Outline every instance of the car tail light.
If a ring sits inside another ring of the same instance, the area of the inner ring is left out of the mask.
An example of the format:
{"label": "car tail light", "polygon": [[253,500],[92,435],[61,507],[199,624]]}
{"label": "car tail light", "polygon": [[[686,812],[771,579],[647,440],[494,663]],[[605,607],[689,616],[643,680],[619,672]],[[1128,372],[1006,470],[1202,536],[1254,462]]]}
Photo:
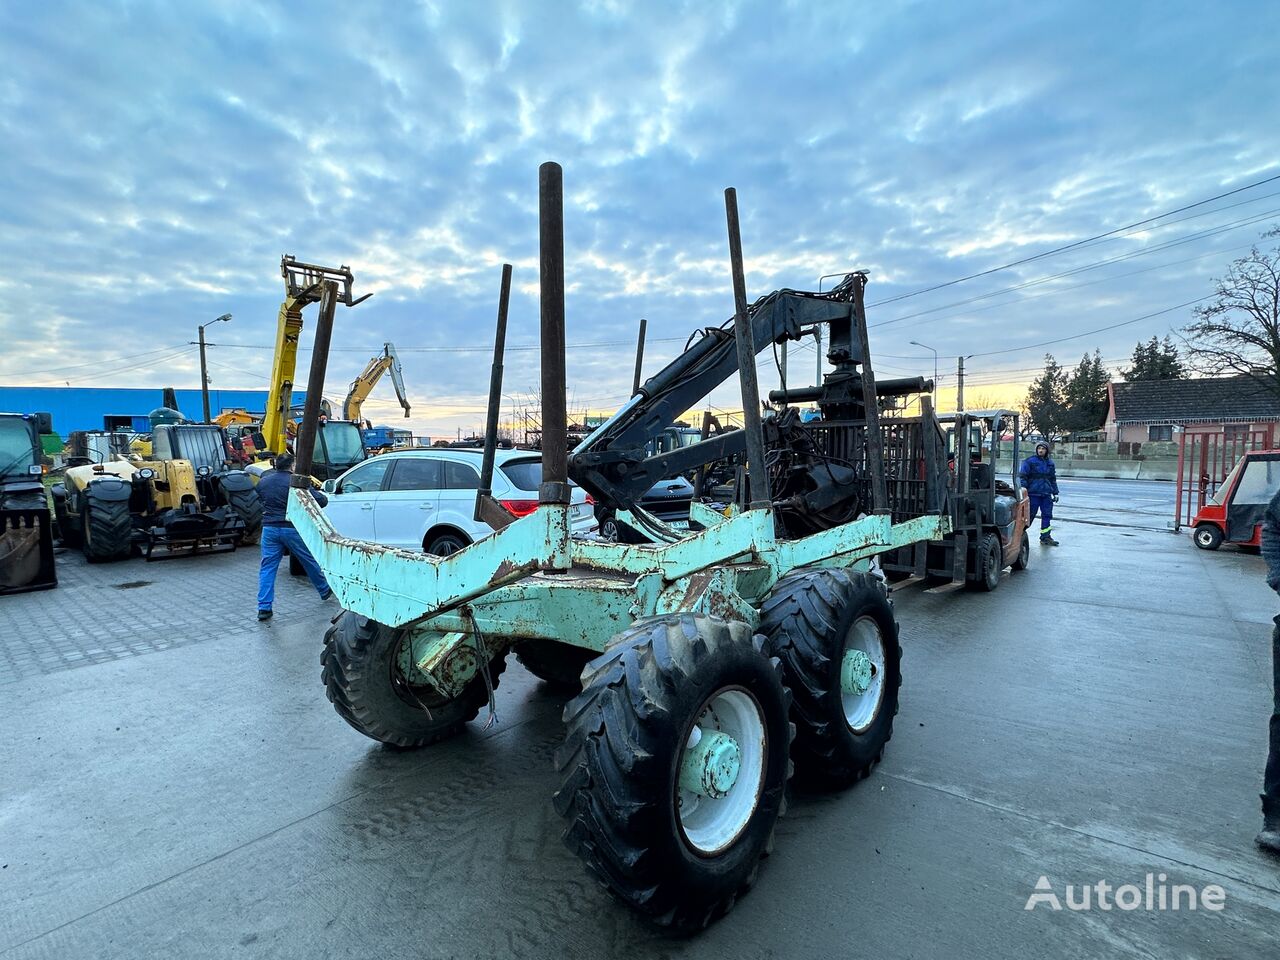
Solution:
{"label": "car tail light", "polygon": [[538,506],[538,500],[512,499],[505,499],[499,501],[503,508],[517,518],[527,516],[535,512]]}
{"label": "car tail light", "polygon": [[585,496],[585,502],[589,505],[594,506],[596,502],[591,494],[587,493]]}

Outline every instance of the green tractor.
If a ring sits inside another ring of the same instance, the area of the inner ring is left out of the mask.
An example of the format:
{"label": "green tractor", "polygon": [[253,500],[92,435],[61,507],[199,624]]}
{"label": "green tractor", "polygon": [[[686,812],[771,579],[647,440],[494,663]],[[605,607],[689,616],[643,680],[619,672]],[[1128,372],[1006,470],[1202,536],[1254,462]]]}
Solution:
{"label": "green tractor", "polygon": [[[489,706],[510,651],[538,676],[579,690],[566,706],[555,806],[565,821],[564,840],[616,897],[659,925],[683,932],[700,929],[723,914],[749,889],[772,842],[792,773],[828,790],[850,786],[871,772],[891,736],[901,677],[899,630],[885,584],[870,565],[880,552],[943,536],[950,522],[941,505],[947,467],[940,448],[923,442],[904,446],[900,463],[883,446],[877,397],[929,389],[923,381],[876,383],[870,364],[862,296],[865,274],[852,274],[826,294],[782,290],[747,305],[734,193],[726,191],[736,315],[732,325],[710,330],[569,453],[566,442],[562,185],[559,165],[541,168],[542,481],[537,509],[515,519],[491,495],[510,269],[504,265],[484,458],[475,514],[495,531],[445,558],[340,537],[311,493],[308,470],[319,406],[310,402],[302,424],[288,514],[345,608],[323,639],[322,680],[339,716],[366,737],[402,748],[421,747],[450,737]],[[797,339],[816,323],[830,328],[834,370],[815,391],[829,417],[811,432],[792,417],[763,428],[754,355],[767,344]],[[735,454],[745,449],[750,490],[730,516],[694,500],[686,530],[645,515],[642,500],[656,479]],[[645,442],[708,392],[736,374],[743,397],[745,428],[656,454]],[[571,478],[649,538],[642,544],[573,538],[569,518]],[[330,282],[322,302],[311,382],[323,382],[337,286]],[[899,521],[898,503],[909,499],[917,515]]]}
{"label": "green tractor", "polygon": [[57,582],[53,546],[53,525],[43,481],[44,470],[40,435],[51,432],[49,413],[30,415],[0,413],[0,595],[56,587]]}

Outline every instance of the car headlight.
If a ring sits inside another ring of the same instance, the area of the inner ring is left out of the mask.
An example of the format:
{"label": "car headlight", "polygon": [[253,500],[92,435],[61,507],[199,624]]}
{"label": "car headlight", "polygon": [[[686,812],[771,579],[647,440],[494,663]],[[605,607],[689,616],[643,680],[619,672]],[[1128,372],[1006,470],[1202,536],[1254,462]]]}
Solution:
{"label": "car headlight", "polygon": [[155,475],[155,471],[150,468],[143,468],[138,471],[138,476],[145,480],[149,480],[153,479]]}
{"label": "car headlight", "polygon": [[197,468],[196,474],[200,477],[207,477],[213,472],[210,466],[205,465]]}

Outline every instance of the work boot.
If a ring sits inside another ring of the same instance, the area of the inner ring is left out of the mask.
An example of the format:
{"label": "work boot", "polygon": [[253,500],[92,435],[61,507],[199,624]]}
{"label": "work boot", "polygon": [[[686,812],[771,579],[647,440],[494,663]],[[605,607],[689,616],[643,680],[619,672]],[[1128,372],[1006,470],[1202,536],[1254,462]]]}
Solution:
{"label": "work boot", "polygon": [[1053,539],[1051,535],[1042,535],[1039,542],[1043,545],[1056,546],[1060,545],[1059,542]]}
{"label": "work boot", "polygon": [[1256,836],[1255,841],[1259,847],[1273,854],[1280,855],[1280,809],[1269,809],[1264,806],[1264,823],[1263,830]]}
{"label": "work boot", "polygon": [[257,617],[258,621],[262,622],[270,620],[273,615],[273,611],[270,609],[259,609]]}

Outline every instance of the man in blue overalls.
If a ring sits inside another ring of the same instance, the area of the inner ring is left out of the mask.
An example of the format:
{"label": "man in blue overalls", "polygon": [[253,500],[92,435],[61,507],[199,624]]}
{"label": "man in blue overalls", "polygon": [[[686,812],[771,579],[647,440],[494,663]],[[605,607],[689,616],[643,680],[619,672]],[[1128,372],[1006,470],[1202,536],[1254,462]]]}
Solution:
{"label": "man in blue overalls", "polygon": [[1059,493],[1054,462],[1049,458],[1049,446],[1043,442],[1037,444],[1034,456],[1025,459],[1019,471],[1020,484],[1027,491],[1030,503],[1030,523],[1036,519],[1038,512],[1041,517],[1040,544],[1054,546],[1059,545],[1052,535],[1052,524],[1053,504],[1057,502]]}

